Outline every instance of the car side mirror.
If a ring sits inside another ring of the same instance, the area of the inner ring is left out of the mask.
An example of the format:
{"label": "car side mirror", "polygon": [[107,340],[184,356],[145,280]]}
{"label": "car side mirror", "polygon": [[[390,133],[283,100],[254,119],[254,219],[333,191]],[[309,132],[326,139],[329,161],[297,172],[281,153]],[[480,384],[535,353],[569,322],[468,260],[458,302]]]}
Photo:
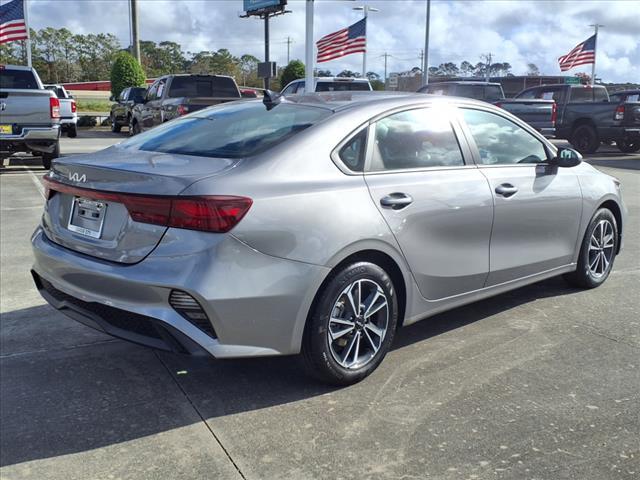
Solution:
{"label": "car side mirror", "polygon": [[574,149],[568,148],[559,148],[556,157],[553,158],[550,163],[559,167],[568,168],[573,167],[579,165],[582,161],[582,155]]}
{"label": "car side mirror", "polygon": [[110,95],[109,100],[109,101],[114,102],[115,100],[115,99],[114,95]]}

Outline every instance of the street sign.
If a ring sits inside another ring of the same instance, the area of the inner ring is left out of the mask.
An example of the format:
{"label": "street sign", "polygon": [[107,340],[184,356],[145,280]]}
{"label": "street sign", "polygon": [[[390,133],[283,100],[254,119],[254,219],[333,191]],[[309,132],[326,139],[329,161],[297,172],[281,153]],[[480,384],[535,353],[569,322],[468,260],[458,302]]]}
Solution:
{"label": "street sign", "polygon": [[278,10],[286,6],[287,0],[244,0],[244,10],[247,14],[251,14],[256,12],[261,11],[267,10],[272,11]]}
{"label": "street sign", "polygon": [[564,83],[567,84],[581,84],[581,79],[578,77],[564,77]]}
{"label": "street sign", "polygon": [[257,66],[258,77],[263,78],[271,78],[276,77],[276,62],[260,62]]}

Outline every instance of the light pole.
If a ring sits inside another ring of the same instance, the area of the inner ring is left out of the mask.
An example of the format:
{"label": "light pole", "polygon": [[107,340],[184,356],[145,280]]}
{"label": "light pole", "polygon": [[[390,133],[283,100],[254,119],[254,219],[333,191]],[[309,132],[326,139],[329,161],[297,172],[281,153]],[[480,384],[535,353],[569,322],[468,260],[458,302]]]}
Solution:
{"label": "light pole", "polygon": [[[354,7],[353,6],[353,10],[362,10],[364,15],[365,23],[366,27],[366,20],[368,16],[368,12],[379,12],[380,10],[373,7],[367,5]],[[365,52],[363,52],[363,58],[362,77],[366,79],[366,40],[367,36],[365,33]]]}
{"label": "light pole", "polygon": [[429,64],[429,44],[430,22],[430,6],[431,0],[427,0],[426,7],[426,17],[425,38],[425,42],[423,62],[423,85],[428,85],[429,70],[428,72]]}
{"label": "light pole", "polygon": [[305,92],[314,92],[314,45],[313,41],[314,7],[314,0],[306,0],[306,20],[305,43],[305,64],[306,68],[305,77]]}

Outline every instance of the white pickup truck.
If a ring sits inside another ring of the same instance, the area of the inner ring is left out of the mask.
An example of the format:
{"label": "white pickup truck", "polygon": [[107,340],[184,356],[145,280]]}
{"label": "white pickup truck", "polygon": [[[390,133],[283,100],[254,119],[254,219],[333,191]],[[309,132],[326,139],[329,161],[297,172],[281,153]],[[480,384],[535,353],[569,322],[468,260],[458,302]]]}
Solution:
{"label": "white pickup truck", "polygon": [[59,139],[60,131],[60,102],[55,93],[44,88],[42,82],[34,69],[29,67],[8,65],[0,65],[0,162],[15,152],[26,152],[41,156],[43,165],[46,169],[50,168],[52,160],[60,155]]}
{"label": "white pickup truck", "polygon": [[57,96],[60,102],[60,119],[61,131],[67,133],[68,138],[73,138],[77,137],[77,121],[78,119],[76,102],[72,95],[62,85],[56,84],[47,84],[43,86],[57,94]]}

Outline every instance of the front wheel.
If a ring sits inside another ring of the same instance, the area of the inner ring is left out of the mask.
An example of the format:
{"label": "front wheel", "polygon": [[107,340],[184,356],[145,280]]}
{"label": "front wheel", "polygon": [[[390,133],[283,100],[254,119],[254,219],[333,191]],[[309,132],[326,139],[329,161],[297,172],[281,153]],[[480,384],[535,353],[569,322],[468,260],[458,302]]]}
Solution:
{"label": "front wheel", "polygon": [[572,134],[570,142],[581,154],[591,154],[596,152],[600,145],[600,140],[597,131],[593,126],[585,124],[577,127]]}
{"label": "front wheel", "polygon": [[564,275],[565,280],[572,285],[588,289],[600,286],[608,277],[612,269],[618,246],[619,239],[617,222],[612,212],[605,207],[596,212],[587,229],[580,250],[576,271],[568,274]]}
{"label": "front wheel", "polygon": [[382,361],[389,349],[394,337],[398,321],[398,305],[395,291],[391,278],[380,266],[367,262],[357,262],[343,268],[332,275],[322,290],[308,321],[304,336],[302,353],[306,369],[314,376],[325,382],[337,385],[348,385],[358,382],[374,371]]}
{"label": "front wheel", "polygon": [[111,122],[111,131],[114,133],[119,133],[121,130],[121,126],[117,123],[116,118],[112,113],[110,118]]}
{"label": "front wheel", "polygon": [[141,131],[139,123],[134,119],[133,118],[130,122],[129,127],[129,134],[130,136],[134,136],[140,133]]}
{"label": "front wheel", "polygon": [[624,139],[617,140],[616,143],[620,151],[624,153],[634,153],[640,151],[640,138],[632,140],[627,138],[622,138]]}

